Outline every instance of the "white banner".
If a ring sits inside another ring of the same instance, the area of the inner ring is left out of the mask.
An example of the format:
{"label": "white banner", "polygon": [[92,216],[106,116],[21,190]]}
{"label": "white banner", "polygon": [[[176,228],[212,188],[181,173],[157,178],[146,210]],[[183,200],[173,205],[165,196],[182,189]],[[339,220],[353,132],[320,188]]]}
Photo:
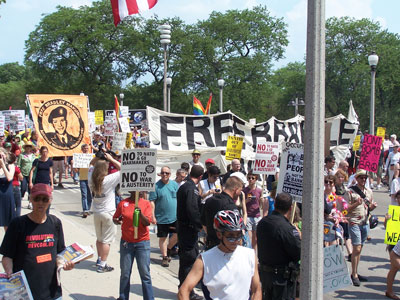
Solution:
{"label": "white banner", "polygon": [[324,248],[324,252],[323,289],[323,294],[333,291],[352,285],[351,280],[347,266],[343,254],[342,250],[340,246],[332,245]]}
{"label": "white banner", "polygon": [[110,119],[106,119],[104,123],[104,128],[105,128],[104,132],[104,136],[113,136],[115,132],[119,131],[118,130],[118,127],[115,121]]}
{"label": "white banner", "polygon": [[5,111],[1,111],[1,115],[5,117],[5,124],[6,128],[11,125],[11,121],[12,122],[12,126],[11,130],[15,132],[16,131],[21,131],[25,130],[25,111],[23,110],[3,110]]}
{"label": "white banner", "polygon": [[257,144],[256,151],[255,162],[253,170],[254,174],[258,174],[275,175],[278,162],[279,154],[280,150],[279,143],[267,142],[260,142]]}
{"label": "white banner", "polygon": [[137,191],[155,191],[156,176],[157,150],[155,149],[150,149],[142,148],[140,149],[136,149],[126,150],[122,151],[121,173],[120,184],[121,190],[122,192]]}
{"label": "white banner", "polygon": [[90,163],[93,158],[94,158],[94,154],[90,153],[74,153],[73,156],[73,168],[89,168]]}
{"label": "white banner", "polygon": [[285,192],[290,194],[296,202],[302,202],[303,180],[303,170],[304,152],[304,148],[303,144],[292,143],[286,142],[282,142],[282,151],[279,177],[277,189],[277,193]]}
{"label": "white banner", "polygon": [[126,140],[126,132],[114,132],[112,146],[112,151],[119,155],[125,148]]}
{"label": "white banner", "polygon": [[121,131],[127,133],[131,132],[128,120],[126,117],[121,117],[120,119],[119,117],[119,122],[121,129]]}
{"label": "white banner", "polygon": [[4,116],[0,116],[0,136],[4,136],[5,124],[5,118]]}
{"label": "white banner", "polygon": [[90,133],[94,132],[96,128],[95,121],[95,112],[88,112],[89,128],[89,133]]}
{"label": "white banner", "polygon": [[120,119],[121,117],[124,118],[129,118],[129,107],[127,106],[121,106],[119,107],[120,109],[121,115]]}

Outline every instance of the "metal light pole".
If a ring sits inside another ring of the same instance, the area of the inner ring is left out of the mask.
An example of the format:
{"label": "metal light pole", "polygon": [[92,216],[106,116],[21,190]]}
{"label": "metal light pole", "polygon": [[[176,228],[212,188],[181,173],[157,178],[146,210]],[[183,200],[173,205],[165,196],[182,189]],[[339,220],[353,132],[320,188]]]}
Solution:
{"label": "metal light pole", "polygon": [[290,101],[288,104],[288,106],[294,106],[295,108],[295,118],[298,114],[298,106],[304,106],[305,104],[305,102],[301,98],[299,99],[296,95],[296,98],[295,99]]}
{"label": "metal light pole", "polygon": [[164,71],[163,92],[163,110],[167,112],[167,81],[166,83],[167,75],[167,52],[168,44],[170,44],[171,40],[171,26],[168,24],[163,24],[162,26],[161,24],[159,28],[160,32],[160,41],[163,47],[164,51]]}
{"label": "metal light pole", "polygon": [[376,70],[379,59],[378,54],[377,56],[375,52],[372,52],[368,57],[368,62],[370,66],[371,70],[371,89],[370,110],[370,134],[374,136],[374,129],[375,107],[375,80]]}
{"label": "metal light pole", "polygon": [[166,81],[168,92],[167,103],[168,101],[167,108],[167,112],[170,112],[170,108],[171,102],[170,94],[172,81],[172,78],[168,77],[167,79],[166,77]]}
{"label": "metal light pole", "polygon": [[119,93],[121,94],[119,95],[121,100],[121,106],[123,106],[124,94],[123,93]]}
{"label": "metal light pole", "polygon": [[220,96],[219,101],[219,112],[223,112],[223,93],[224,83],[225,83],[224,79],[218,79],[218,85],[220,89],[219,98]]}

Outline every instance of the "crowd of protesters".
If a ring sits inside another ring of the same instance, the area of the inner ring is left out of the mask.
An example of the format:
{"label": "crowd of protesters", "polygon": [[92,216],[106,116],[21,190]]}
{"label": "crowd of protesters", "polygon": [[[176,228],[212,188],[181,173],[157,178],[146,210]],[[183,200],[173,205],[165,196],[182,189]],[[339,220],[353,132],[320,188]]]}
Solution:
{"label": "crowd of protesters", "polygon": [[[301,234],[301,205],[295,205],[290,194],[276,192],[279,170],[265,181],[250,169],[246,171],[241,160],[233,159],[224,175],[213,159],[202,160],[199,149],[192,150],[192,161],[182,163],[174,178],[170,166],[162,166],[154,193],[132,192],[124,199],[118,188],[121,164],[119,156],[111,151],[111,145],[100,129],[94,133],[91,145],[81,145],[81,153],[95,153],[89,168],[73,168],[73,160],[67,157],[49,157],[47,147],[38,145],[36,133],[7,136],[0,144],[0,225],[7,231],[0,250],[4,268],[7,274],[24,269],[30,283],[35,284],[34,299],[61,299],[61,288],[54,283],[53,272],[58,264],[51,255],[49,260],[51,264],[44,273],[46,278],[38,282],[34,275],[44,270],[39,264],[26,264],[24,256],[42,255],[40,251],[23,253],[19,234],[24,234],[22,240],[33,233],[28,229],[36,224],[40,233],[48,233],[56,237],[51,249],[56,254],[65,248],[61,222],[49,213],[53,188],[63,189],[63,178],[69,176],[80,186],[83,219],[93,214],[96,237],[97,273],[113,272],[115,268],[106,262],[119,225],[122,232],[120,244],[120,286],[118,300],[129,299],[132,265],[136,259],[142,285],[143,299],[154,299],[150,268],[150,241],[149,226],[155,223],[162,258],[161,265],[167,269],[173,256],[179,257],[179,299],[295,299],[298,295]],[[325,157],[324,178],[324,246],[345,244],[351,266],[351,280],[355,287],[368,279],[358,272],[362,249],[377,221],[372,212],[377,206],[371,189],[381,189],[386,183],[394,206],[400,203],[399,155],[397,138],[393,135],[383,143],[378,175],[357,169],[360,152],[349,150],[345,159],[337,163],[333,154]],[[400,244],[390,248],[391,268],[387,277],[387,298],[399,299],[393,292],[394,277],[400,268]],[[133,141],[137,147],[149,147],[145,132],[136,130]],[[21,217],[21,199],[28,193],[30,213]],[[134,238],[133,217],[136,208],[139,212],[138,237]],[[203,295],[197,294],[193,288],[200,282]],[[200,237],[205,237],[204,249],[199,248]],[[136,193],[140,193],[138,207],[135,206]],[[64,269],[72,269],[74,264],[65,264]],[[21,225],[27,230],[18,231]]]}

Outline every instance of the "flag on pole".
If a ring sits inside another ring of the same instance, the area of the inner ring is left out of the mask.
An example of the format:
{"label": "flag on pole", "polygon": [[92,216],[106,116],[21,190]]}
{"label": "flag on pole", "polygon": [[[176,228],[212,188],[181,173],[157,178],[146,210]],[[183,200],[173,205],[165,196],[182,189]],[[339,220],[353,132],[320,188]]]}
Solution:
{"label": "flag on pole", "polygon": [[155,6],[157,2],[157,0],[111,0],[112,9],[114,18],[114,23],[116,27],[125,17],[126,17],[130,15],[140,13],[148,10]]}
{"label": "flag on pole", "polygon": [[193,111],[194,115],[205,115],[205,110],[202,105],[201,101],[199,100],[194,96],[193,99]]}
{"label": "flag on pole", "polygon": [[207,104],[205,111],[205,115],[210,114],[210,110],[212,98],[212,93],[210,93],[210,96],[208,101]]}
{"label": "flag on pole", "polygon": [[118,100],[116,95],[114,95],[115,99],[115,112],[117,120],[121,117],[122,117],[122,116]]}

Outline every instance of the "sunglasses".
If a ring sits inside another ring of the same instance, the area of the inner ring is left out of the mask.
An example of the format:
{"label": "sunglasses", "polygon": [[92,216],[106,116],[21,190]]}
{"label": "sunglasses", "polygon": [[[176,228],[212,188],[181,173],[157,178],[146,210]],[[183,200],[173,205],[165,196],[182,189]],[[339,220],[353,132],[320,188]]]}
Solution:
{"label": "sunglasses", "polygon": [[162,172],[159,174],[164,175],[169,175],[171,173],[167,172]]}
{"label": "sunglasses", "polygon": [[240,236],[232,237],[226,237],[225,235],[226,240],[232,243],[240,241],[243,239],[243,235],[238,235]]}
{"label": "sunglasses", "polygon": [[365,176],[360,176],[357,178],[363,179],[361,180],[365,180],[369,177]]}
{"label": "sunglasses", "polygon": [[256,180],[258,178],[256,177],[248,177],[249,180]]}
{"label": "sunglasses", "polygon": [[34,198],[33,199],[34,202],[37,202],[42,201],[44,203],[48,203],[50,199],[49,198],[45,196],[40,195]]}
{"label": "sunglasses", "polygon": [[327,184],[332,184],[335,183],[331,180],[325,180],[324,183]]}

